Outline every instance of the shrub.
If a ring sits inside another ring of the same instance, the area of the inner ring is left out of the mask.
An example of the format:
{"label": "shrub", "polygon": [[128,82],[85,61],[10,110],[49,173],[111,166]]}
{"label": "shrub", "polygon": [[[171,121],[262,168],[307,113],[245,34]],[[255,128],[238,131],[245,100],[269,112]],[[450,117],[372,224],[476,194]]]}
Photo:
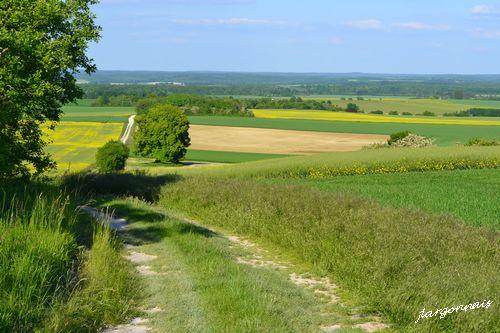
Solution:
{"label": "shrub", "polygon": [[408,131],[400,131],[402,132],[397,132],[390,135],[390,139],[388,140],[388,144],[391,145],[397,141],[402,139],[408,136],[411,133]]}
{"label": "shrub", "polygon": [[391,111],[390,110],[389,115],[399,115],[399,112],[397,111]]}
{"label": "shrub", "polygon": [[420,148],[429,147],[433,145],[433,139],[432,139],[414,134],[410,134],[403,138],[396,141],[391,144],[392,147],[397,147]]}
{"label": "shrub", "polygon": [[360,110],[358,105],[354,103],[348,103],[346,109],[344,109],[348,112],[351,112],[356,113],[360,111],[358,110]]}
{"label": "shrub", "polygon": [[369,112],[372,114],[377,114],[381,115],[385,113],[384,112],[380,110],[377,110]]}
{"label": "shrub", "polygon": [[100,172],[106,173],[123,170],[125,167],[126,161],[129,156],[129,148],[124,144],[122,142],[111,140],[103,146],[99,148],[96,154],[96,164]]}
{"label": "shrub", "polygon": [[464,145],[469,146],[496,146],[500,145],[500,141],[494,139],[474,138],[472,139],[471,139]]}
{"label": "shrub", "polygon": [[170,105],[158,105],[151,108],[149,112],[139,118],[137,122],[138,130],[135,134],[135,149],[136,153],[144,157],[149,157],[165,163],[171,162],[176,163],[185,156],[188,147],[190,143],[189,132],[189,122],[185,114],[177,107]]}
{"label": "shrub", "polygon": [[432,112],[429,111],[425,111],[421,114],[424,116],[436,116],[436,114]]}
{"label": "shrub", "polygon": [[402,112],[402,115],[408,116],[412,116],[413,114],[410,112]]}

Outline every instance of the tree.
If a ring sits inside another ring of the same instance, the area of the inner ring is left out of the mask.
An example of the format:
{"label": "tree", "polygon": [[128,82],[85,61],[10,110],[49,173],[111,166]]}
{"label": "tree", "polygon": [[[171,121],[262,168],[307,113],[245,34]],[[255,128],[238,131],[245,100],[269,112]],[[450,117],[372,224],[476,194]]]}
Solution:
{"label": "tree", "polygon": [[89,8],[97,0],[0,0],[0,178],[30,175],[30,170],[41,173],[54,165],[49,155],[43,151],[47,141],[42,138],[42,128],[47,127],[53,129],[61,114],[61,106],[82,97],[82,91],[77,87],[74,75],[82,69],[89,74],[96,70],[91,60],[85,55],[89,42],[98,40],[100,29],[94,23],[94,16]]}
{"label": "tree", "polygon": [[103,146],[99,148],[96,154],[96,164],[99,172],[106,173],[124,170],[126,162],[129,156],[129,149],[126,145],[119,141],[110,140]]}
{"label": "tree", "polygon": [[190,143],[189,132],[189,121],[182,111],[177,107],[170,105],[156,105],[149,110],[146,114],[138,117],[137,121],[138,131],[134,134],[135,150],[141,156],[153,158],[161,162],[171,162],[176,163],[186,155],[186,149]]}
{"label": "tree", "polygon": [[359,111],[359,109],[358,105],[357,105],[353,103],[348,103],[346,109],[347,112],[353,112],[355,113]]}

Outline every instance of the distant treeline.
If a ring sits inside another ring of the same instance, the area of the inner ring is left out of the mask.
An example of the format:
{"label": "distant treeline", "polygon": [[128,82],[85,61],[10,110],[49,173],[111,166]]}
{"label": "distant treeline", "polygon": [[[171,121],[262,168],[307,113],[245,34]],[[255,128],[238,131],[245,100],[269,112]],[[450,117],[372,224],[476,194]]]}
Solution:
{"label": "distant treeline", "polygon": [[481,95],[483,99],[496,99],[500,90],[500,82],[423,82],[379,81],[375,82],[367,81],[344,81],[339,83],[329,84],[276,85],[268,84],[207,85],[196,85],[178,86],[166,84],[149,85],[139,84],[116,85],[104,84],[84,84],[80,86],[84,91],[87,98],[95,99],[101,96],[105,98],[122,95],[135,96],[139,98],[153,94],[159,96],[163,96],[176,93],[206,95],[249,96],[278,97],[307,96],[314,95],[379,96],[435,97],[461,99],[474,98]]}
{"label": "distant treeline", "polygon": [[358,112],[359,108],[355,104],[351,103],[344,109],[334,104],[329,100],[320,101],[318,100],[305,100],[299,97],[285,98],[245,98],[221,97],[185,94],[173,94],[166,96],[157,96],[153,95],[143,98],[138,98],[134,96],[122,95],[106,98],[101,96],[92,103],[92,106],[135,106],[138,114],[146,113],[153,106],[159,104],[170,104],[181,108],[187,115],[227,115],[252,116],[250,109],[289,109],[312,110],[345,111]]}
{"label": "distant treeline", "polygon": [[473,108],[465,111],[456,112],[452,113],[445,113],[444,116],[465,117],[500,117],[500,109],[495,109],[477,108]]}

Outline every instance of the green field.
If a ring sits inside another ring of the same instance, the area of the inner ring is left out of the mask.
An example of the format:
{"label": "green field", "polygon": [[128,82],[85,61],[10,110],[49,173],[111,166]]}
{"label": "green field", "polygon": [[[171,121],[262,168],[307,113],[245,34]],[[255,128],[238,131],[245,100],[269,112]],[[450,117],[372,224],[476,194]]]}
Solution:
{"label": "green field", "polygon": [[267,119],[232,117],[202,116],[193,116],[188,118],[192,124],[203,125],[229,126],[294,130],[328,132],[351,133],[384,134],[388,135],[397,132],[407,130],[422,135],[434,138],[437,145],[444,146],[450,146],[459,143],[466,143],[469,139],[477,137],[493,138],[500,138],[500,126],[482,126],[479,128],[476,126],[452,125],[395,124],[393,123],[373,123],[343,122],[308,120],[282,119]]}
{"label": "green field", "polygon": [[[93,107],[86,105],[82,105],[68,105],[63,107],[63,114],[61,120],[64,121],[99,122],[116,122],[125,123],[130,115],[135,114],[135,107]],[[82,104],[88,104],[87,100],[83,100]]]}
{"label": "green field", "polygon": [[77,171],[87,167],[95,162],[95,154],[98,148],[110,140],[118,140],[124,125],[120,123],[83,122],[72,122],[64,121],[57,125],[55,131],[46,130],[45,133],[53,142],[47,146],[46,151],[51,154],[57,165],[59,171]]}
{"label": "green field", "polygon": [[357,100],[357,97],[350,96],[351,100],[341,100],[340,97],[321,97],[316,96],[312,97],[302,97],[305,99],[330,100],[335,104],[345,108],[349,102],[357,104],[360,108],[366,112],[380,110],[386,113],[391,111],[408,112],[415,114],[420,114],[425,111],[429,111],[439,115],[467,110],[471,108],[500,108],[500,101],[466,100],[450,100],[428,99],[422,99],[399,97],[381,97],[371,96],[363,97],[365,100]]}
{"label": "green field", "polygon": [[270,159],[274,159],[288,156],[287,155],[271,154],[252,153],[236,152],[214,151],[195,150],[189,149],[184,159],[184,160],[189,161],[200,161],[222,163],[237,163]]}
{"label": "green field", "polygon": [[450,214],[462,219],[467,225],[491,227],[495,229],[500,229],[500,205],[498,205],[498,193],[500,193],[500,169],[492,170],[465,170],[417,173],[347,176],[342,176],[319,180],[273,180],[273,182],[290,184],[292,182],[306,185],[326,191],[353,194],[369,198],[382,204],[441,214]]}

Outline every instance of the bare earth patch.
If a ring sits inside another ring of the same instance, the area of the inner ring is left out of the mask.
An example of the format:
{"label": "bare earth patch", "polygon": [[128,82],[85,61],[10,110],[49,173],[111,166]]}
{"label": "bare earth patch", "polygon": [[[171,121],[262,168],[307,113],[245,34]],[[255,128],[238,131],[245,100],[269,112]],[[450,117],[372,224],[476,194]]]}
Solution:
{"label": "bare earth patch", "polygon": [[205,150],[260,153],[289,154],[310,154],[322,152],[331,152],[354,151],[359,150],[364,146],[376,143],[382,143],[386,141],[388,137],[384,135],[362,134],[337,133],[269,129],[234,127],[195,125],[191,125],[190,129],[191,145],[190,149],[201,150]]}
{"label": "bare earth patch", "polygon": [[143,253],[133,251],[132,250],[126,258],[133,263],[137,264],[149,262],[158,258],[154,255],[150,255]]}
{"label": "bare earth patch", "polygon": [[150,327],[143,325],[149,321],[146,319],[138,318],[134,318],[130,323],[125,325],[121,325],[111,328],[102,331],[102,333],[146,333],[152,330],[149,328]]}

